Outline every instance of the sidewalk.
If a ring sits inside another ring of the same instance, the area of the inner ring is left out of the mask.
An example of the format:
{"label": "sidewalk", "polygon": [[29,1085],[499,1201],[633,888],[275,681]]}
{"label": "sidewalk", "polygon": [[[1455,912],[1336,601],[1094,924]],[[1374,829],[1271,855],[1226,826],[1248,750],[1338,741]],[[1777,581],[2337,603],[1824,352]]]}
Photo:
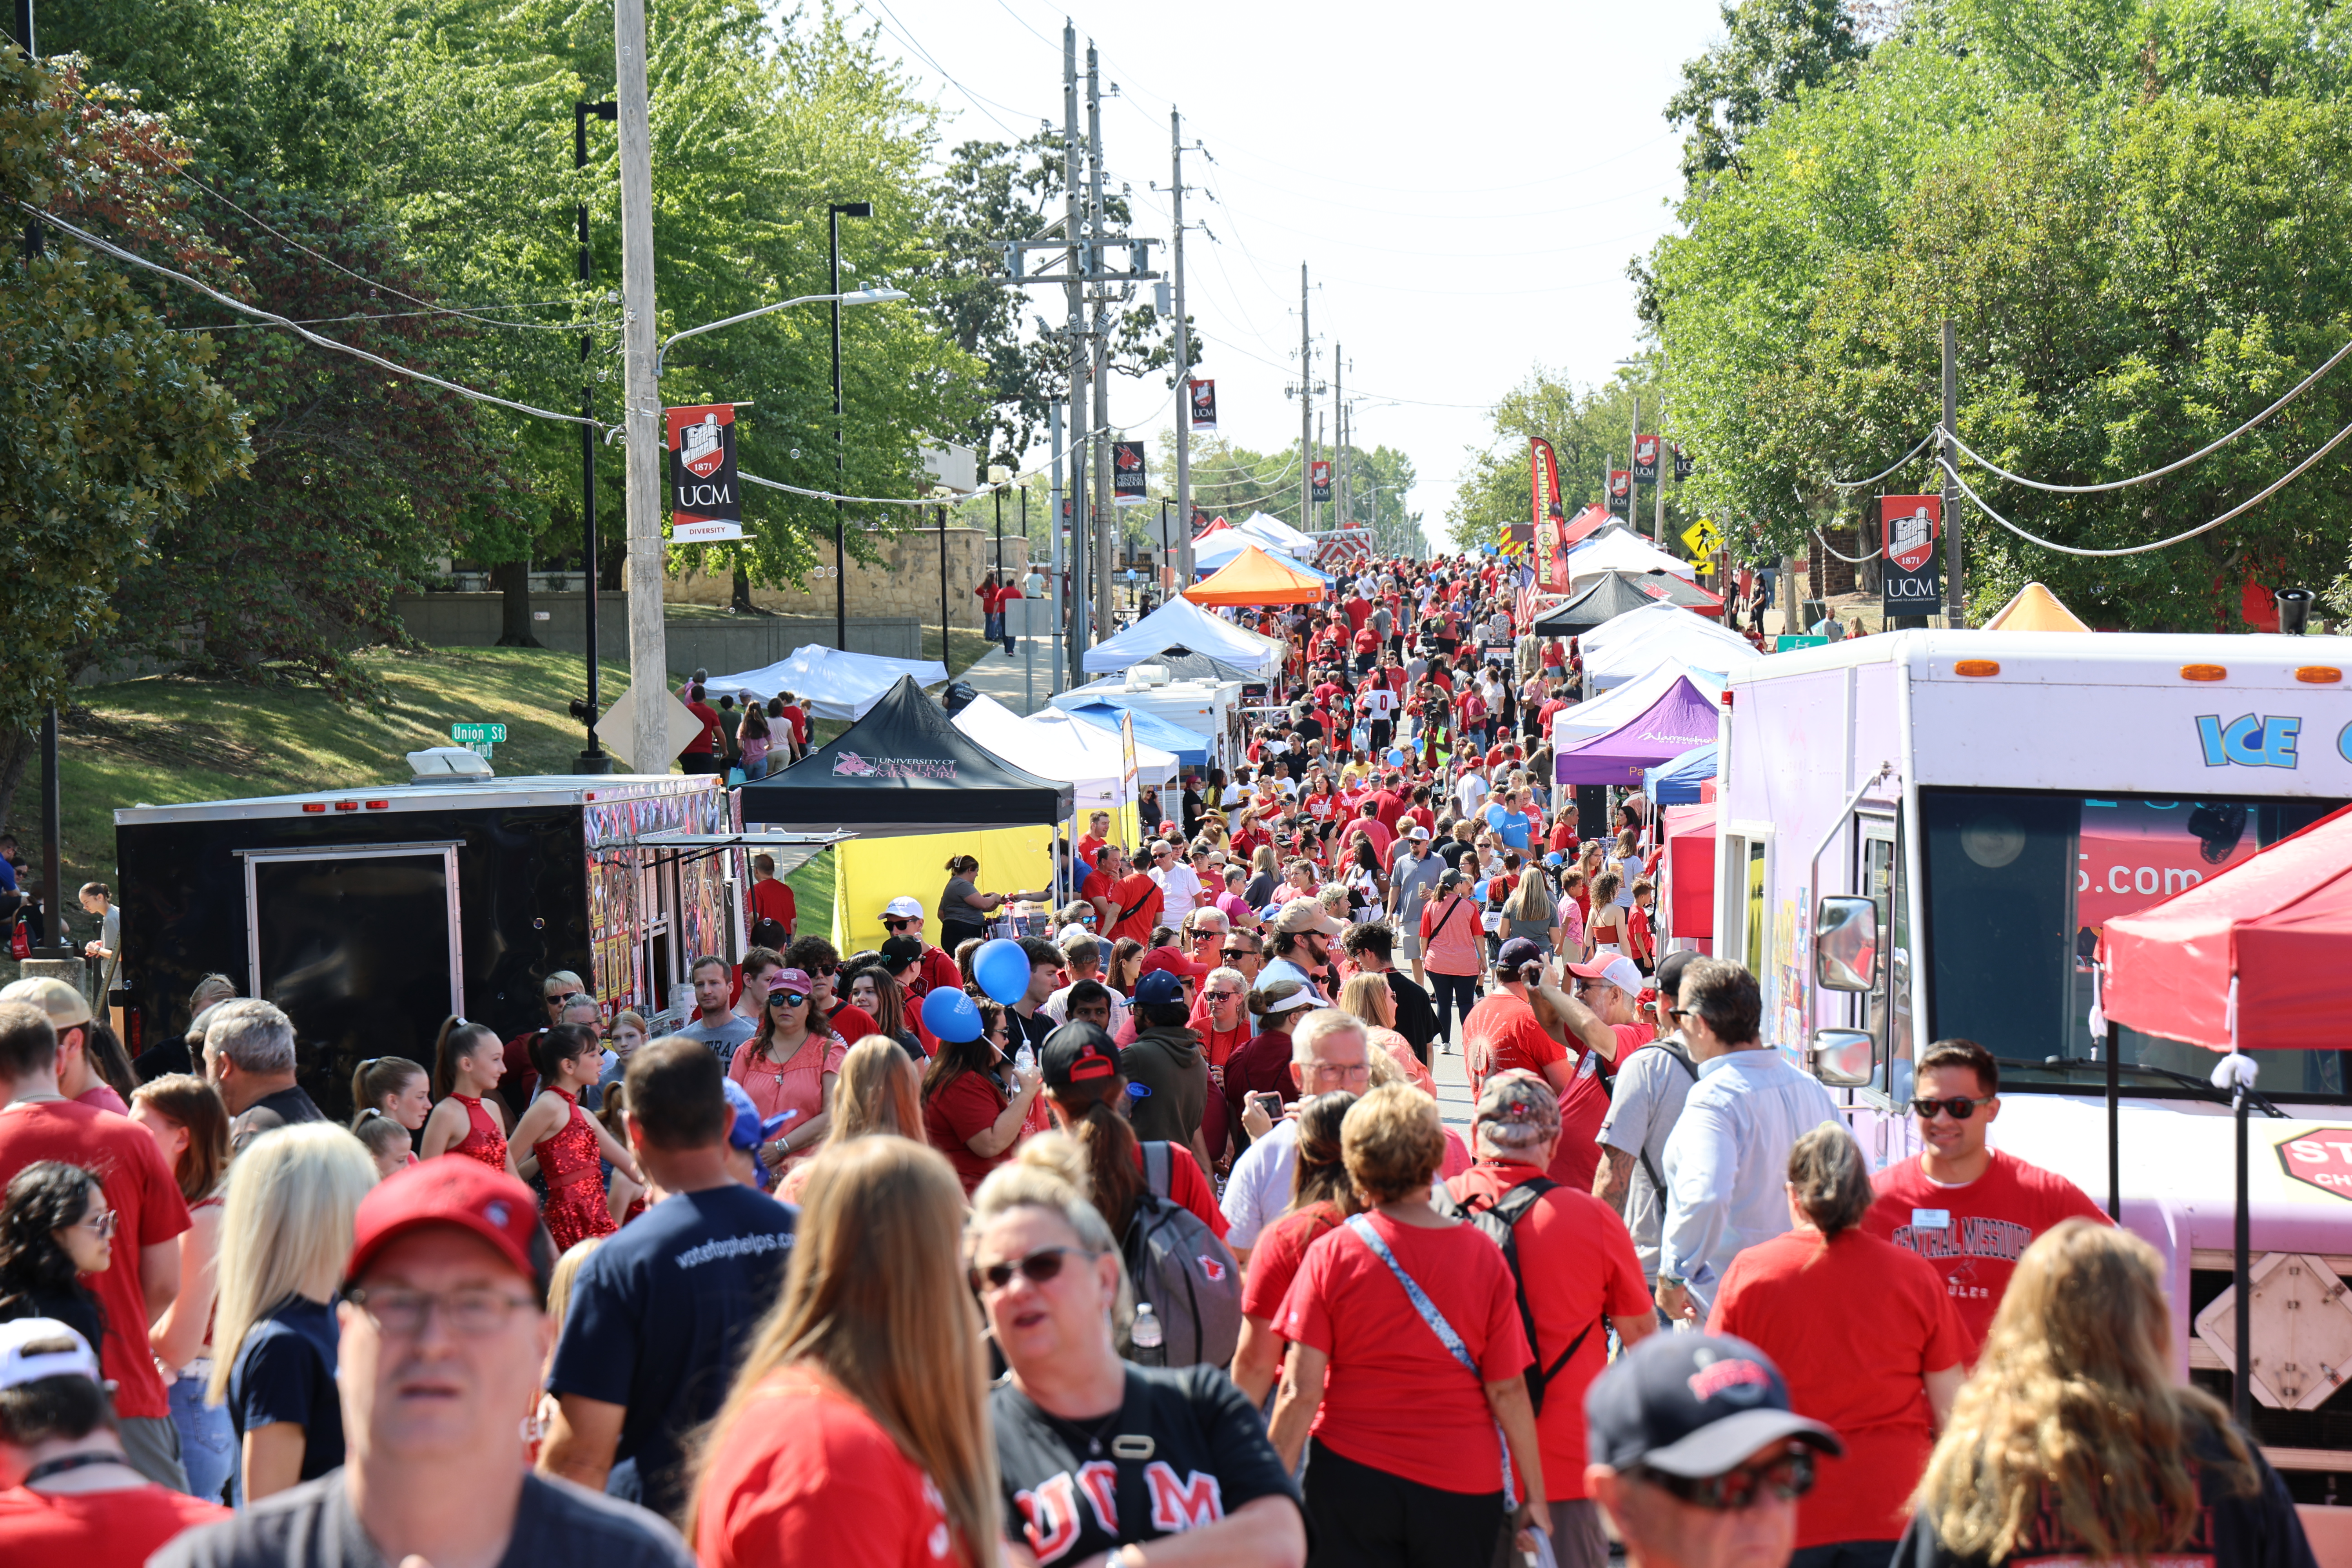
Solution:
{"label": "sidewalk", "polygon": [[1054,639],[1043,636],[1015,637],[1015,654],[1008,658],[999,645],[956,677],[1014,712],[1025,716],[1045,707],[1055,688],[1053,679]]}

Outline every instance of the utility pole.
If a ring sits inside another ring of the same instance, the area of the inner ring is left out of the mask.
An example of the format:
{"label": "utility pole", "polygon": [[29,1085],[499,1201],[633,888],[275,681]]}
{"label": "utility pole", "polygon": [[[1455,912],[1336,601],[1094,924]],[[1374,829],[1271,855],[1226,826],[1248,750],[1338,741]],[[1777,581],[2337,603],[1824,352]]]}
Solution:
{"label": "utility pole", "polygon": [[1068,674],[1071,686],[1084,684],[1083,652],[1090,641],[1087,635],[1088,588],[1086,574],[1089,554],[1085,543],[1089,521],[1084,470],[1088,445],[1087,385],[1091,362],[1087,340],[1083,280],[1091,258],[1085,242],[1085,203],[1081,176],[1086,144],[1079,138],[1075,26],[1065,22],[1065,135],[1066,230],[1069,247],[1068,323],[1070,354],[1070,471],[1065,503],[1070,510],[1070,565]]}
{"label": "utility pole", "polygon": [[638,773],[667,773],[672,763],[667,737],[667,686],[661,510],[665,450],[656,363],[657,326],[656,312],[645,0],[614,0],[614,26],[623,252],[624,378],[630,663],[635,700],[630,760]]}
{"label": "utility pole", "polygon": [[1957,348],[1955,325],[1948,317],[1941,324],[1941,363],[1942,426],[1940,447],[1944,466],[1941,486],[1943,526],[1946,539],[1947,626],[1965,627],[1964,562],[1955,474],[1958,454],[1956,443],[1957,412]]}
{"label": "utility pole", "polygon": [[[613,760],[601,750],[595,726],[600,713],[599,580],[594,458],[598,435],[593,424],[583,424],[581,432],[583,466],[583,604],[586,668],[585,712],[586,747],[575,759],[575,773],[600,775],[613,771]],[[609,122],[617,118],[617,102],[608,101],[595,103],[575,102],[575,180],[580,181],[587,165],[586,122],[592,116]],[[585,302],[588,286],[593,280],[588,205],[583,187],[576,205],[578,276]],[[593,353],[593,332],[583,332],[580,347],[582,372],[582,414],[586,420],[594,418],[593,390],[588,370]]]}
{"label": "utility pole", "polygon": [[1062,404],[1055,402],[1049,409],[1054,478],[1049,491],[1051,511],[1048,519],[1050,563],[1049,592],[1054,608],[1053,658],[1049,681],[1049,695],[1063,690],[1064,664],[1064,634],[1072,596],[1066,589],[1063,543],[1065,482]]}
{"label": "utility pole", "polygon": [[[1106,635],[1114,622],[1112,556],[1118,521],[1112,500],[1108,400],[1110,342],[1107,287],[1094,284],[1088,329],[1094,357],[1092,475],[1095,584],[1095,625],[1097,636]],[[1088,171],[1087,271],[1091,278],[1105,271],[1102,240],[1105,217],[1098,55],[1091,39],[1087,46],[1086,87],[1089,160]]]}
{"label": "utility pole", "polygon": [[1191,434],[1191,354],[1184,292],[1183,236],[1181,114],[1171,106],[1171,196],[1173,223],[1172,304],[1175,321],[1175,353],[1178,380],[1176,441],[1176,506],[1181,532],[1175,577],[1178,592],[1191,585],[1192,579],[1192,504],[1189,452]]}
{"label": "utility pole", "polygon": [[1308,284],[1307,263],[1301,262],[1301,375],[1300,387],[1301,407],[1301,493],[1302,509],[1299,528],[1301,532],[1311,531],[1312,506],[1312,406],[1313,381],[1308,315]]}
{"label": "utility pole", "polygon": [[1656,455],[1655,477],[1654,480],[1654,544],[1662,551],[1664,547],[1664,514],[1669,466],[1672,460],[1663,436],[1663,396],[1658,417],[1661,429]]}
{"label": "utility pole", "polygon": [[[831,362],[836,494],[845,491],[842,352],[842,309],[840,279],[840,219],[844,216],[871,216],[871,203],[829,204],[829,292],[835,296],[830,305]],[[845,501],[835,500],[835,524],[836,601],[836,648],[846,652],[845,614],[846,552]]]}
{"label": "utility pole", "polygon": [[1640,416],[1641,399],[1638,391],[1633,394],[1628,451],[1628,497],[1624,521],[1629,530],[1633,529],[1638,518],[1638,480],[1635,470]]}
{"label": "utility pole", "polygon": [[1348,520],[1346,487],[1347,442],[1347,407],[1344,396],[1344,365],[1343,346],[1335,341],[1332,413],[1332,427],[1337,439],[1334,445],[1333,503],[1330,528],[1345,528]]}

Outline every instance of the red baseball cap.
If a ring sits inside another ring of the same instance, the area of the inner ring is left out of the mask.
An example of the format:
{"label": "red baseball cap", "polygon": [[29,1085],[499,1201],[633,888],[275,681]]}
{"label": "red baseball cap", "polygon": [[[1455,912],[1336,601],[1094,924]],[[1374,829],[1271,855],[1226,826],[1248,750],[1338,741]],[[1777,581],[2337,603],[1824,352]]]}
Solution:
{"label": "red baseball cap", "polygon": [[383,1247],[414,1231],[438,1224],[455,1226],[484,1239],[520,1273],[542,1284],[545,1269],[533,1261],[534,1239],[541,1222],[532,1192],[519,1180],[465,1155],[445,1154],[404,1169],[377,1184],[362,1202],[355,1215],[353,1247],[346,1269],[346,1279],[358,1279]]}
{"label": "red baseball cap", "polygon": [[1151,949],[1142,955],[1139,975],[1163,970],[1181,978],[1196,979],[1208,973],[1209,966],[1188,957],[1176,948],[1164,946]]}

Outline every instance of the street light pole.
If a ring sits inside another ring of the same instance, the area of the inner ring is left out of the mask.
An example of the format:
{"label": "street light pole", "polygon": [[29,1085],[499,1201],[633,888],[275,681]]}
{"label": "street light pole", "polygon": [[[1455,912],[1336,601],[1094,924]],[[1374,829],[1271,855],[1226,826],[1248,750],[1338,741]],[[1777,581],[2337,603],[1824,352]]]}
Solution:
{"label": "street light pole", "polygon": [[[611,773],[613,760],[602,751],[596,731],[600,709],[599,581],[595,479],[596,429],[592,422],[582,426],[583,593],[586,689],[583,717],[586,729],[586,747],[576,759],[575,772],[585,775]],[[617,120],[617,101],[575,102],[575,184],[587,165],[586,122],[591,116],[609,122]],[[587,287],[593,279],[588,207],[583,188],[576,205],[578,276],[585,302]],[[593,353],[593,332],[583,332],[581,339],[583,418],[593,421],[594,415],[592,382],[588,370]]]}
{"label": "street light pole", "polygon": [[[829,205],[829,269],[828,290],[834,297],[831,312],[831,357],[836,491],[842,491],[845,468],[843,418],[844,411],[842,368],[842,308],[840,299],[839,224],[841,216],[869,217],[873,214],[870,201]],[[836,647],[846,652],[845,573],[846,564],[845,502],[836,498],[835,540],[836,550]]]}

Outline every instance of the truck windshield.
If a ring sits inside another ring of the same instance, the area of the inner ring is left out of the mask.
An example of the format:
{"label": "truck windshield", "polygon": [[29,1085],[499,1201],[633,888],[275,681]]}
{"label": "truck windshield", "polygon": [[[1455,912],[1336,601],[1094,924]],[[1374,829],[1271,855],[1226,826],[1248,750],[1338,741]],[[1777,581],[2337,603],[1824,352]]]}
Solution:
{"label": "truck windshield", "polygon": [[[2103,924],[2204,879],[2335,810],[2343,802],[2240,798],[2205,800],[1929,788],[1920,791],[1930,1039],[1958,1037],[1978,1040],[2002,1059],[2005,1086],[2084,1089],[2105,1085],[2091,1035],[2092,960]],[[2198,1046],[2115,1026],[2126,1089],[2140,1094],[2171,1084],[2158,1068],[2206,1079],[2216,1055]],[[2263,1094],[2344,1099],[2345,1051],[2254,1051]]]}

